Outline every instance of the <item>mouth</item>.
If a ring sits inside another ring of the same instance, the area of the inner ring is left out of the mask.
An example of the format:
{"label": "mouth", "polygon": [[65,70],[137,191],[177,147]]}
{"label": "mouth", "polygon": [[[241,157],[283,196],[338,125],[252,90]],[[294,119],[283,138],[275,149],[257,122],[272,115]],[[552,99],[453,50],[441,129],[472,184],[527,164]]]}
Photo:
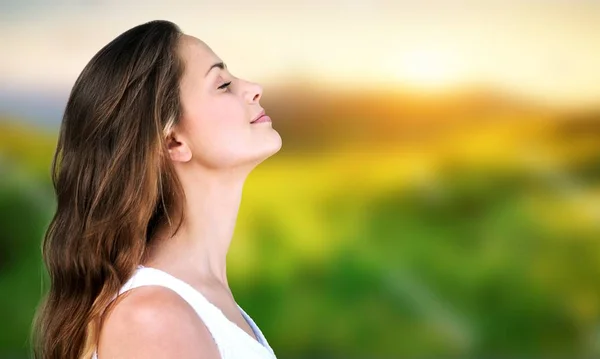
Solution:
{"label": "mouth", "polygon": [[267,122],[271,122],[271,121],[270,117],[265,114],[264,110],[263,110],[250,122],[251,124]]}

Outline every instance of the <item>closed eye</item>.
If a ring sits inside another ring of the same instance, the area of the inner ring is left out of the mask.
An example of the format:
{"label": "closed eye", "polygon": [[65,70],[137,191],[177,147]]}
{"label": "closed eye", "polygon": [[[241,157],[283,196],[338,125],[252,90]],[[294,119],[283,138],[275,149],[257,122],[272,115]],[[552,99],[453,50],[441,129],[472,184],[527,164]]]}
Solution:
{"label": "closed eye", "polygon": [[222,85],[217,88],[219,89],[224,89],[228,87],[231,83],[231,81],[226,83],[225,83]]}

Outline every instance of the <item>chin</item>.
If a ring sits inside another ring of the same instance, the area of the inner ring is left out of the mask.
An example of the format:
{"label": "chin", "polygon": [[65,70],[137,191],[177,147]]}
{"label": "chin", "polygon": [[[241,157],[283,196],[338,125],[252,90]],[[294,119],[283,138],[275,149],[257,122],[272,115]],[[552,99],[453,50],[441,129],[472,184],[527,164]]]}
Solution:
{"label": "chin", "polygon": [[282,142],[281,138],[278,133],[271,139],[266,143],[261,143],[261,149],[255,152],[254,160],[252,162],[258,164],[279,152],[282,146]]}
{"label": "chin", "polygon": [[275,143],[271,144],[273,145],[269,147],[264,149],[263,153],[262,151],[263,156],[261,157],[264,157],[263,160],[268,158],[274,155],[279,152],[282,146],[282,141],[280,140]]}

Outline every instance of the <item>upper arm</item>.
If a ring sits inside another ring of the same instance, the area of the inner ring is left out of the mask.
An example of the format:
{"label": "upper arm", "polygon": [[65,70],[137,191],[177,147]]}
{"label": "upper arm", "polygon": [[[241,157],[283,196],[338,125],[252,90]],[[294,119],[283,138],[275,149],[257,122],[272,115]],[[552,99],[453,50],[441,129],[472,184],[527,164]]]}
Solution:
{"label": "upper arm", "polygon": [[142,287],[132,290],[125,296],[119,299],[112,309],[107,313],[102,326],[98,347],[98,357],[115,359],[126,358],[144,358],[148,359],[171,358],[191,359],[195,358],[212,359],[221,359],[216,345],[209,331],[192,307],[174,292],[166,288],[153,287]]}

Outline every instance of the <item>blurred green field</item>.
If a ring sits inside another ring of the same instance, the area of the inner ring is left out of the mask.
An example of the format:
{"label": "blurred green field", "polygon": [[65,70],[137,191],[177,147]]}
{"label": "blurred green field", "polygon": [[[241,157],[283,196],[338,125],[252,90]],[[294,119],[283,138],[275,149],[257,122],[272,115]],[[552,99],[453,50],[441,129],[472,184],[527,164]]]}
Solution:
{"label": "blurred green field", "polygon": [[[372,142],[365,146],[350,143],[303,154],[283,152],[262,164],[248,179],[229,261],[230,284],[239,303],[254,317],[280,358],[421,358],[425,357],[496,358],[600,357],[600,116],[594,115],[580,119],[553,117],[542,114],[529,118],[514,117],[464,126],[442,137],[416,143]],[[42,292],[39,243],[53,210],[53,194],[47,175],[56,135],[6,121],[0,123],[0,355],[27,356],[27,339],[32,314]]]}

